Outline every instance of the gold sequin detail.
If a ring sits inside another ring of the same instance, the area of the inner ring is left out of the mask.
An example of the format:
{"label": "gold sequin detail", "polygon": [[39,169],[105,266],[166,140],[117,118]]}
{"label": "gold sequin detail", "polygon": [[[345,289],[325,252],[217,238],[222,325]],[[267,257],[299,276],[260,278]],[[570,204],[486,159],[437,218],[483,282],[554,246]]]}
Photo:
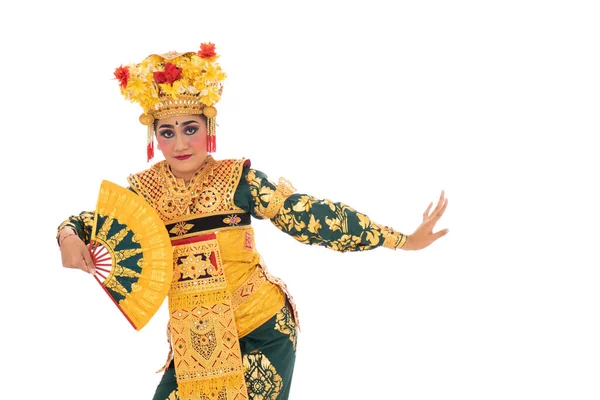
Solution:
{"label": "gold sequin detail", "polygon": [[283,178],[280,178],[277,186],[275,192],[272,193],[268,206],[264,212],[265,216],[270,219],[274,218],[278,213],[287,198],[292,195],[295,191],[294,186],[290,182]]}

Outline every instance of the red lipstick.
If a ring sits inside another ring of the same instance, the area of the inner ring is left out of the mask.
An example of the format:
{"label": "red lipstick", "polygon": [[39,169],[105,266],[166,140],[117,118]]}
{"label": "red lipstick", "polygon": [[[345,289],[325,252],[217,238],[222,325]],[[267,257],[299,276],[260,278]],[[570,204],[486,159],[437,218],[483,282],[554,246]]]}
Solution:
{"label": "red lipstick", "polygon": [[176,158],[178,160],[185,160],[189,158],[190,156],[191,158],[191,154],[186,155],[177,156],[173,157]]}

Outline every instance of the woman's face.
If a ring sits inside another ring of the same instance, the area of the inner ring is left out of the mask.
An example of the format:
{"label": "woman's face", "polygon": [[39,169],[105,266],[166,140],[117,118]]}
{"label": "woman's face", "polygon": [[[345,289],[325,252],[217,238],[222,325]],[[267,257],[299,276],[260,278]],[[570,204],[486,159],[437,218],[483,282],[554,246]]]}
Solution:
{"label": "woman's face", "polygon": [[192,178],[195,173],[204,162],[207,156],[206,146],[207,134],[207,126],[204,118],[198,115],[186,115],[165,118],[157,120],[155,130],[159,149],[170,166],[173,173],[177,178],[188,180]]}

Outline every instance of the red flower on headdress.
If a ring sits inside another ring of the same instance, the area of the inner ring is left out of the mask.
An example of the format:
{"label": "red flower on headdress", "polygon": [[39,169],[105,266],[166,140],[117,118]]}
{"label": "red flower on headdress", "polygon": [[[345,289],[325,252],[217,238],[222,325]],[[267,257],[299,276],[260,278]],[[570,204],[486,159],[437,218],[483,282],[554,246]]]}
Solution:
{"label": "red flower on headdress", "polygon": [[200,51],[197,53],[199,57],[204,58],[210,58],[216,56],[215,48],[215,44],[208,42],[210,43],[202,43],[200,46]]}
{"label": "red flower on headdress", "polygon": [[170,63],[165,63],[165,71],[158,71],[153,73],[155,81],[160,84],[165,83],[172,84],[180,78],[182,71],[179,67],[174,64]]}
{"label": "red flower on headdress", "polygon": [[117,68],[116,67],[114,74],[115,78],[119,81],[121,88],[125,89],[127,86],[128,80],[130,76],[129,67],[127,66],[121,66]]}

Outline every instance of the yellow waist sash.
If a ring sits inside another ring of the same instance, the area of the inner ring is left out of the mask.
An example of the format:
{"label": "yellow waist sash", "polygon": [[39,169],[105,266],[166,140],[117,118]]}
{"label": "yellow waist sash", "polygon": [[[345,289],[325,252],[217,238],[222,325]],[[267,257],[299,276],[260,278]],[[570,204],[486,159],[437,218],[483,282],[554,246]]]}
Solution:
{"label": "yellow waist sash", "polygon": [[248,399],[232,299],[228,289],[216,235],[210,234],[173,242],[174,254],[174,277],[169,294],[170,330],[179,396],[183,400],[201,397],[235,399]]}
{"label": "yellow waist sash", "polygon": [[286,300],[285,287],[281,288],[282,283],[271,276],[261,263],[260,256],[256,254],[251,227],[201,235],[172,242],[174,251],[174,271],[169,296],[170,328],[170,343],[175,366],[180,398],[186,400],[201,395],[217,398],[242,400],[248,398],[244,378],[244,371],[238,338],[246,335],[267,321],[282,307]]}

